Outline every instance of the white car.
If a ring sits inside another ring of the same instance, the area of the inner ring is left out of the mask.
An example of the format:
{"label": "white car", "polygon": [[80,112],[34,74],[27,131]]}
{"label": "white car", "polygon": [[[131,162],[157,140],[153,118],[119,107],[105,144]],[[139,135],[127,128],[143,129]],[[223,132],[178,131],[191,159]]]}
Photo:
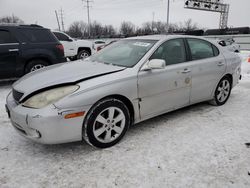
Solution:
{"label": "white car", "polygon": [[240,52],[240,45],[236,43],[235,43],[234,39],[230,38],[232,39],[221,39],[217,40],[218,44],[219,44],[223,47],[228,49],[230,51],[238,53]]}
{"label": "white car", "polygon": [[66,57],[70,58],[71,60],[80,59],[84,59],[92,55],[95,51],[93,48],[94,46],[92,42],[90,41],[84,40],[80,40],[74,39],[65,33],[58,31],[53,31],[54,34],[62,44],[64,46],[65,56]]}

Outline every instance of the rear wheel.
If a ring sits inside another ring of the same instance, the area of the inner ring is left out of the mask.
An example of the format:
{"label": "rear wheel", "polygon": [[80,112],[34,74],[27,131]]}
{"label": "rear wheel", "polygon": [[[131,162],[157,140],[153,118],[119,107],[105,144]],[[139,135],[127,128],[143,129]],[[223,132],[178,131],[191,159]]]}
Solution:
{"label": "rear wheel", "polygon": [[84,59],[89,57],[90,55],[90,53],[89,52],[85,50],[82,50],[78,52],[77,59]]}
{"label": "rear wheel", "polygon": [[49,63],[43,60],[34,60],[30,61],[27,65],[25,69],[25,74],[30,73],[28,72],[32,72],[43,68],[49,65]]}
{"label": "rear wheel", "polygon": [[218,106],[224,105],[226,103],[230,96],[232,87],[231,81],[227,76],[223,78],[222,78],[217,86],[214,94],[214,98],[211,102],[211,104]]}
{"label": "rear wheel", "polygon": [[129,111],[125,104],[121,101],[116,99],[109,98],[99,102],[92,108],[88,114],[84,123],[83,134],[83,138],[90,144],[96,147],[101,148],[105,148],[110,147],[114,145],[120,141],[125,134],[129,126],[130,122],[130,116]]}

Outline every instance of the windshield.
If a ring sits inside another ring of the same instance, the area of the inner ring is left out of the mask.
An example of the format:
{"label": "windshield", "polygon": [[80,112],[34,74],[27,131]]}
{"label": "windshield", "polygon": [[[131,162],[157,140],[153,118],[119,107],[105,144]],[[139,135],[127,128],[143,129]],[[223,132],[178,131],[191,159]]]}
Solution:
{"label": "windshield", "polygon": [[152,47],[157,41],[153,40],[121,40],[103,49],[103,50],[96,54],[91,57],[90,58],[91,61],[95,61],[119,66],[128,67],[132,67],[138,63],[142,58]]}

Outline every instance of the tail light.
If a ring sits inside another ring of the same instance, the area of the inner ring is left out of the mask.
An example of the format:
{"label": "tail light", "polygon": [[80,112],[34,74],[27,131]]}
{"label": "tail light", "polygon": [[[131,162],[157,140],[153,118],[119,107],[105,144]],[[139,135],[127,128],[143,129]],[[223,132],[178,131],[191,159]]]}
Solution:
{"label": "tail light", "polygon": [[62,44],[58,44],[60,45],[56,45],[56,48],[64,54],[64,48]]}
{"label": "tail light", "polygon": [[99,51],[106,47],[106,45],[102,45],[102,46],[97,47],[97,51]]}
{"label": "tail light", "polygon": [[250,62],[250,56],[247,61],[249,64]]}
{"label": "tail light", "polygon": [[100,45],[98,48],[97,46],[97,51],[100,51],[102,49]]}

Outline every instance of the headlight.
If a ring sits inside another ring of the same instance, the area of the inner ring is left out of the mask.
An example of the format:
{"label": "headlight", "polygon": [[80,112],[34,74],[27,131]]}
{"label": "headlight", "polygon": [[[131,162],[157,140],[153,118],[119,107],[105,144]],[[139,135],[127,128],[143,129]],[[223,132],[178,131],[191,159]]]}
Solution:
{"label": "headlight", "polygon": [[49,105],[50,104],[52,104],[58,101],[64,97],[74,92],[78,89],[79,89],[79,86],[75,85],[71,86],[66,86],[53,89],[45,91],[33,96],[24,102],[23,105],[24,106],[32,108],[38,108],[36,109],[42,108]]}

